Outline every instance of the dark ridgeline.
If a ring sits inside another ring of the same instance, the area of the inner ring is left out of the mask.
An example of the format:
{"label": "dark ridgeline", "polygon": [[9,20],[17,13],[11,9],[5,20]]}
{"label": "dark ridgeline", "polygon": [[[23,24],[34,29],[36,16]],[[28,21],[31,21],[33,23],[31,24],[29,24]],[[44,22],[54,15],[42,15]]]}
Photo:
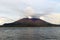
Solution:
{"label": "dark ridgeline", "polygon": [[25,18],[21,19],[15,22],[7,24],[2,25],[2,26],[7,27],[46,27],[53,26],[57,26],[57,25],[49,23],[40,19],[34,18],[30,19],[28,18]]}

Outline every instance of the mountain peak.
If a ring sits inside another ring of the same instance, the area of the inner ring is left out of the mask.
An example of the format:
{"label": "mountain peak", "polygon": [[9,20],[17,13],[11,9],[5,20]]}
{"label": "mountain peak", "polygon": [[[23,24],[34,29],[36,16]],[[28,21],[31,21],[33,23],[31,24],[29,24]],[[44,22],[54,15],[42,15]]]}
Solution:
{"label": "mountain peak", "polygon": [[2,25],[5,26],[9,26],[22,27],[39,27],[37,26],[41,27],[54,26],[56,25],[54,25],[49,23],[43,20],[36,18],[30,18],[32,19],[26,18],[22,18],[24,19],[21,19],[13,23],[7,24]]}

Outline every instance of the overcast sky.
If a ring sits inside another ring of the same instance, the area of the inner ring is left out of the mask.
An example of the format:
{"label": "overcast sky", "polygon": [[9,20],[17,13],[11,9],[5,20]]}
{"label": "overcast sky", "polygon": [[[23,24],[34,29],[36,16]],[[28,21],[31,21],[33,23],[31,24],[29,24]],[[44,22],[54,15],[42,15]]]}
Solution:
{"label": "overcast sky", "polygon": [[[53,11],[50,12],[59,13],[60,13],[60,0],[0,0],[0,15],[2,16],[6,16],[13,17],[11,18],[15,17],[13,18],[20,16],[24,16],[22,15],[26,14],[21,12],[23,11],[27,8],[30,7],[32,10],[33,8],[36,13],[42,12],[49,9]],[[12,16],[10,16],[10,15],[11,15]]]}
{"label": "overcast sky", "polygon": [[[29,11],[30,9],[29,14],[31,12],[33,14],[33,12],[37,14],[38,13],[43,12],[49,10],[49,12],[54,13],[58,14],[56,13],[60,14],[60,0],[0,0],[0,17],[7,17],[13,20],[17,20],[26,16],[23,16],[27,13],[24,13],[24,12],[28,7]],[[31,8],[32,10],[32,12],[31,10]]]}

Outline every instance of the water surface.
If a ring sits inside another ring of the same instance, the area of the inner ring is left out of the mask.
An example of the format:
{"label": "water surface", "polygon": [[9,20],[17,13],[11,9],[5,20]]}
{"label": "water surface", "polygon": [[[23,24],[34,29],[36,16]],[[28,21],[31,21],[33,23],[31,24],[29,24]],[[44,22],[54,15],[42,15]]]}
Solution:
{"label": "water surface", "polygon": [[0,40],[60,40],[60,27],[1,27],[0,30]]}

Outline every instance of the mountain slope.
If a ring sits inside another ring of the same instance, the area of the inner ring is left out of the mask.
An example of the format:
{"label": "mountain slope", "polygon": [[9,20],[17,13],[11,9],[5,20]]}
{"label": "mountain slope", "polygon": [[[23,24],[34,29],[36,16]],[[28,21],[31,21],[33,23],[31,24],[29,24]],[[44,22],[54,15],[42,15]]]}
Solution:
{"label": "mountain slope", "polygon": [[12,26],[16,27],[14,26],[25,27],[41,27],[44,26],[42,27],[53,26],[57,26],[53,24],[51,24],[49,23],[40,19],[34,18],[30,19],[28,18],[24,18],[22,19],[21,19],[13,23],[5,24],[2,26]]}

